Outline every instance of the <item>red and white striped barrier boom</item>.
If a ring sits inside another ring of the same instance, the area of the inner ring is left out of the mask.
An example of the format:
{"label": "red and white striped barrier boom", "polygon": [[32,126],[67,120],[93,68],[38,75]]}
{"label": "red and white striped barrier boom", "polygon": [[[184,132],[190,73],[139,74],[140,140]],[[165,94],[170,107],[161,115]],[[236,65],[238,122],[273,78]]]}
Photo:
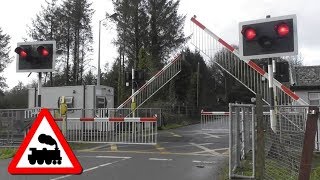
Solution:
{"label": "red and white striped barrier boom", "polygon": [[[203,36],[196,40],[197,41],[195,46],[201,50],[203,52],[214,51],[215,46],[215,43],[220,43],[222,45],[242,61],[246,63],[249,66],[256,72],[266,79],[268,79],[268,73],[264,70],[261,67],[251,60],[241,59],[240,58],[238,50],[233,47],[225,41],[211,31],[207,28],[194,17],[192,17],[191,20],[194,24],[209,35],[209,37],[213,38],[216,42],[213,42],[214,44],[210,45],[202,46],[203,44],[210,43],[210,40],[209,40]],[[297,102],[301,105],[308,105],[308,103],[306,102],[296,94],[284,85],[275,79],[273,79],[273,82],[274,86],[278,88],[293,100]],[[254,93],[258,93],[253,90],[251,90],[255,88],[250,88],[250,86],[259,88],[261,87],[257,87],[259,83],[258,84],[258,79],[251,80],[247,80],[245,79],[240,81],[238,77],[239,82],[240,82],[253,92]],[[247,76],[251,75],[249,71],[250,70],[243,70],[245,71],[236,70],[242,72],[239,74],[244,73],[248,74],[247,75]],[[221,67],[225,70],[230,74],[237,79],[237,77],[233,74],[229,73],[226,67],[222,67],[223,66],[219,65]],[[203,47],[202,49],[198,47],[197,46],[197,45]],[[198,32],[193,35],[197,35],[200,33]],[[266,94],[268,94],[267,90],[265,90]],[[227,58],[228,55],[223,55]],[[242,81],[248,81],[247,83],[245,82],[241,82]],[[268,99],[264,98],[267,102]],[[254,84],[252,86],[250,83]],[[256,81],[254,82],[250,82],[252,81]],[[230,66],[230,64],[227,65]],[[210,56],[208,55],[211,58]]]}
{"label": "red and white striped barrier boom", "polygon": [[132,107],[131,106],[131,102],[133,97],[135,97],[135,101],[137,105],[136,109],[137,108],[139,107],[150,98],[172,79],[181,71],[181,68],[182,54],[179,54],[170,62],[166,65],[151,78],[140,88],[119,106],[117,109],[128,108]]}
{"label": "red and white striped barrier boom", "polygon": [[[84,121],[97,121],[114,122],[157,122],[157,117],[112,117],[108,118],[66,118],[69,120]],[[55,118],[55,121],[62,121],[62,118]]]}

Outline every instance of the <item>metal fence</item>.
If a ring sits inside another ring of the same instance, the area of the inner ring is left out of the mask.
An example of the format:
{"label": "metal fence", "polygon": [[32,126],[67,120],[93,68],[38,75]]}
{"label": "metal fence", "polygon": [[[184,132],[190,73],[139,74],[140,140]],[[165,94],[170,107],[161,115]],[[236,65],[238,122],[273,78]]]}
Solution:
{"label": "metal fence", "polygon": [[[254,106],[250,105],[230,104],[229,109],[229,115],[230,113],[229,119],[230,123],[229,124],[229,177],[232,178],[243,178],[241,177],[251,178],[255,177],[255,151],[253,150],[255,146],[255,123],[254,118],[255,120]],[[241,169],[245,167],[250,170],[244,174]]]}
{"label": "metal fence", "polygon": [[[133,144],[157,144],[157,117],[133,118],[122,118],[116,117],[118,118],[72,118],[68,119],[67,124],[67,130],[65,136],[68,142],[78,142],[97,143],[106,142],[110,143]],[[60,118],[56,122],[61,129],[62,127],[62,122]]]}
{"label": "metal fence", "polygon": [[[22,141],[25,135],[26,131],[31,125],[35,118],[38,114],[40,108],[34,108],[30,109],[0,109],[0,147],[11,146],[15,146],[19,145]],[[117,128],[113,135],[115,139],[118,138],[124,137],[124,134],[133,133],[132,131],[128,131],[126,128],[126,133],[119,133],[120,126],[126,126],[130,126],[130,130],[134,127],[138,127],[141,129],[135,132],[139,135],[133,137],[137,138],[141,136],[139,133],[144,133],[143,137],[149,129],[144,129],[144,127],[155,126],[153,125],[162,126],[162,110],[158,108],[140,108],[136,110],[136,116],[141,118],[146,117],[157,117],[157,123],[151,123],[145,126],[146,123],[137,122],[125,123],[120,122],[116,123],[109,122],[104,124],[107,126]],[[74,118],[100,118],[125,117],[123,116],[132,110],[128,109],[118,109],[111,108],[107,109],[68,109],[68,122],[70,121],[69,125],[74,124]],[[49,110],[54,118],[58,119],[61,117],[59,109],[49,109]],[[87,127],[91,126],[90,124],[99,124],[98,119],[97,122],[86,122],[81,124],[89,124],[84,127],[83,132],[88,129]],[[136,142],[143,142],[142,138],[141,140],[137,139]],[[99,125],[95,125],[92,127],[96,127]],[[116,140],[120,143],[119,139]]]}
{"label": "metal fence", "polygon": [[31,124],[31,119],[25,118],[25,109],[8,109],[4,110],[0,110],[0,146],[5,146],[9,145],[20,144],[21,143],[23,138],[24,138],[24,129],[29,126],[30,122]]}
{"label": "metal fence", "polygon": [[[275,132],[272,130],[270,124],[270,113],[264,112],[262,116],[262,121],[264,132],[263,138],[256,134],[259,127],[257,127],[258,121],[255,112],[255,105],[230,104],[229,111],[230,117],[229,126],[230,130],[229,145],[230,150],[229,165],[229,178],[235,178],[239,177],[244,178],[254,178],[256,174],[256,167],[261,167],[257,165],[255,152],[259,151],[263,151],[263,178],[269,180],[276,179],[298,179],[300,164],[301,159],[306,128],[307,113],[309,107],[303,106],[276,106],[276,117],[277,123]],[[319,150],[319,136],[317,133],[315,144],[315,150]],[[263,141],[264,149],[259,150],[261,141]],[[317,128],[319,131],[319,126]]]}
{"label": "metal fence", "polygon": [[209,112],[201,111],[201,129],[203,130],[207,130],[224,129],[228,129],[229,127],[229,112]]}
{"label": "metal fence", "polygon": [[301,158],[306,124],[307,116],[307,111],[308,107],[279,106],[276,113],[277,123],[276,132],[272,131],[270,125],[270,120],[269,116],[265,117],[266,126],[265,141],[265,171],[264,173],[265,179],[298,179]]}

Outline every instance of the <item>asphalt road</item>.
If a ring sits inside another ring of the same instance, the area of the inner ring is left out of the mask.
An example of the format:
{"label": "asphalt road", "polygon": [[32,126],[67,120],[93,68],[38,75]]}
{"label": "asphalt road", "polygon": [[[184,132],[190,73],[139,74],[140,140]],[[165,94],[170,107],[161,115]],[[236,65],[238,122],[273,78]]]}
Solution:
{"label": "asphalt road", "polygon": [[56,180],[60,179],[67,180],[98,180],[102,179],[107,180],[182,180],[212,180],[216,179],[227,160],[228,154],[228,132],[224,129],[218,129],[211,131],[201,131],[200,125],[193,125],[171,130],[159,131],[158,141],[158,145],[131,145],[97,144],[92,148],[74,151],[83,168],[83,173],[80,175],[56,175],[52,176],[44,175],[15,175],[15,176],[8,174],[7,169],[10,159],[0,161],[0,180]]}

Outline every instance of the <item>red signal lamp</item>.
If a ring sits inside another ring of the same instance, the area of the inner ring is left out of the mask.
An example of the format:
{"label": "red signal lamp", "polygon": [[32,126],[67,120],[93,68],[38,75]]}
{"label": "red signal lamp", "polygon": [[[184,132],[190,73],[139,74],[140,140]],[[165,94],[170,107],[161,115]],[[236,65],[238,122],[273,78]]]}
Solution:
{"label": "red signal lamp", "polygon": [[37,49],[38,53],[43,57],[47,57],[49,54],[48,48],[47,50],[45,47],[41,46],[40,45]]}
{"label": "red signal lamp", "polygon": [[28,55],[27,51],[20,47],[17,47],[15,50],[16,53],[19,54],[20,57],[22,58],[26,58]]}
{"label": "red signal lamp", "polygon": [[289,26],[285,23],[280,23],[282,24],[278,24],[275,28],[278,35],[278,36],[283,37],[287,36],[289,34],[290,30]]}
{"label": "red signal lamp", "polygon": [[244,28],[242,31],[242,33],[248,41],[250,41],[254,40],[257,35],[256,30],[250,27],[248,28]]}

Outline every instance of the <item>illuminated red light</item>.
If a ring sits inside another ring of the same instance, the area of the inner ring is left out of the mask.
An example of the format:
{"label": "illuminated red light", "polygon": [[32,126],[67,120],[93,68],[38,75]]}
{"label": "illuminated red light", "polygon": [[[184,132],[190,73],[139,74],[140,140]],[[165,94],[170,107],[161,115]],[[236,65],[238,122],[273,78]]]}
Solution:
{"label": "illuminated red light", "polygon": [[246,39],[250,41],[254,39],[255,39],[256,35],[257,35],[255,29],[251,28],[246,28],[246,30],[245,28],[243,32],[242,32]]}
{"label": "illuminated red light", "polygon": [[42,49],[42,53],[41,51],[42,56],[48,56],[49,54],[48,50],[46,49]]}
{"label": "illuminated red light", "polygon": [[28,54],[27,53],[23,48],[19,47],[18,46],[15,50],[16,53],[19,54],[20,57],[22,58],[26,58]]}
{"label": "illuminated red light", "polygon": [[290,30],[289,26],[285,23],[282,23],[276,26],[276,30],[279,36],[282,37],[287,36],[289,34]]}
{"label": "illuminated red light", "polygon": [[27,57],[27,53],[23,50],[19,52],[21,53],[19,54],[22,58],[26,58]]}
{"label": "illuminated red light", "polygon": [[43,46],[39,46],[37,49],[38,53],[42,56],[45,57],[49,55],[49,51],[44,47]]}

